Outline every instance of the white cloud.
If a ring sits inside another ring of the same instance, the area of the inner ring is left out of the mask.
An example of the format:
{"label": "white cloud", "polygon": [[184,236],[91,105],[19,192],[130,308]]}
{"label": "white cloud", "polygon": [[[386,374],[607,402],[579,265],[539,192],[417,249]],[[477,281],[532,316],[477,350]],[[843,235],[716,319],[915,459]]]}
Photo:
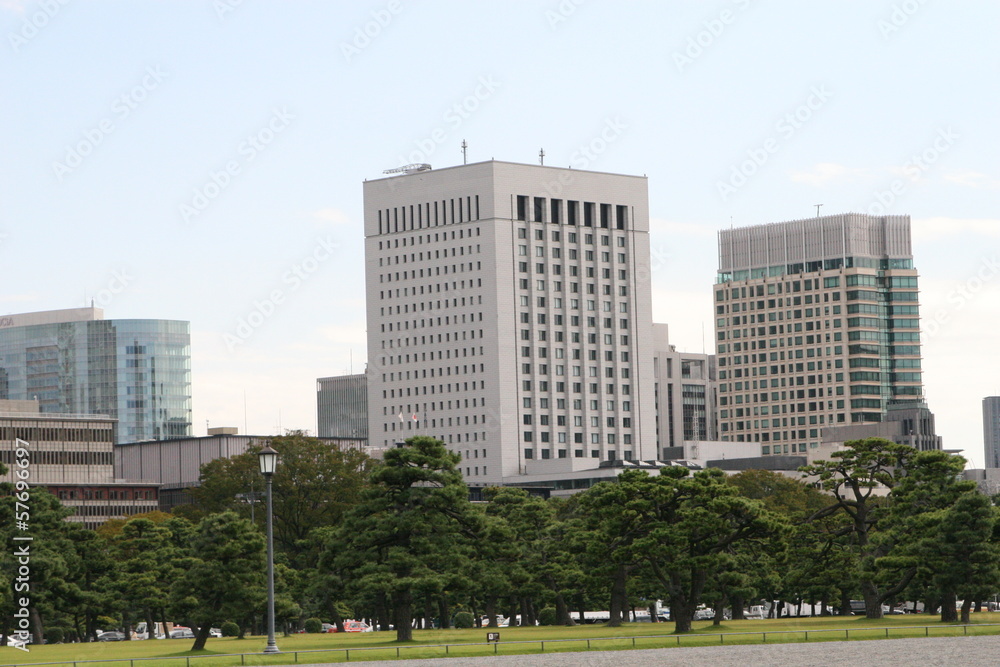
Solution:
{"label": "white cloud", "polygon": [[945,175],[944,179],[949,182],[960,186],[981,189],[1000,189],[1000,180],[994,178],[984,173],[966,170],[968,171],[954,172]]}
{"label": "white cloud", "polygon": [[817,187],[821,187],[838,182],[848,182],[869,176],[869,172],[867,169],[851,167],[835,163],[825,163],[818,163],[811,168],[806,170],[790,172],[790,177],[793,182],[805,183]]}

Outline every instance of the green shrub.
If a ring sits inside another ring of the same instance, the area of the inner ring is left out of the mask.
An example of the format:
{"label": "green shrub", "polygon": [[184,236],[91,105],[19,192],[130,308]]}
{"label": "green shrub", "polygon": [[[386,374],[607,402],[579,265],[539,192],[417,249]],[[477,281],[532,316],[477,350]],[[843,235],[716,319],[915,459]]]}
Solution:
{"label": "green shrub", "polygon": [[220,629],[223,637],[238,637],[240,630],[239,625],[234,622],[230,621],[225,621],[222,625]]}
{"label": "green shrub", "polygon": [[322,621],[318,618],[312,617],[305,620],[304,626],[306,633],[320,633],[322,630]]}
{"label": "green shrub", "polygon": [[453,624],[456,629],[468,629],[474,627],[474,616],[469,612],[463,611],[457,613],[454,618],[454,622]]}
{"label": "green shrub", "polygon": [[57,627],[53,627],[45,630],[45,638],[48,643],[62,643],[64,636],[64,629]]}
{"label": "green shrub", "polygon": [[539,611],[538,620],[540,625],[547,626],[556,625],[556,610],[551,607],[545,607]]}

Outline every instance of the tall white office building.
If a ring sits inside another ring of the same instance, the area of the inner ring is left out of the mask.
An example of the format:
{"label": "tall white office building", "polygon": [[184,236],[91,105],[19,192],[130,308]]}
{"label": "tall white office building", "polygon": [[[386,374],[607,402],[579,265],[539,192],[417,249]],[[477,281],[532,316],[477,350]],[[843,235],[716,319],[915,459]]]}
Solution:
{"label": "tall white office building", "polygon": [[657,458],[649,258],[647,180],[642,177],[492,161],[434,170],[422,170],[364,183],[368,342],[369,436],[371,446],[390,446],[417,434],[437,437],[462,456],[461,468],[470,486],[516,482],[522,476],[586,470],[608,460]]}

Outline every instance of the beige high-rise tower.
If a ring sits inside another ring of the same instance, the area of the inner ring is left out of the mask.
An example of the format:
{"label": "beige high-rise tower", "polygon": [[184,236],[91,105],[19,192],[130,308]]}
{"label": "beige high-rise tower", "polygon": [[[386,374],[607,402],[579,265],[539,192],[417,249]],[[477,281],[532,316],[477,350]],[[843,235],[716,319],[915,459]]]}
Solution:
{"label": "beige high-rise tower", "polygon": [[492,161],[434,170],[420,170],[364,183],[368,343],[369,443],[382,448],[418,434],[437,437],[462,456],[461,469],[471,486],[515,482],[520,475],[584,470],[610,459],[651,459],[656,457],[647,182],[641,177]]}
{"label": "beige high-rise tower", "polygon": [[715,288],[716,332],[718,360],[720,437],[725,440],[761,442],[763,454],[802,453],[820,445],[823,427],[879,422],[890,407],[919,406],[923,400],[917,276],[912,259],[909,217],[845,214],[725,230],[719,233],[719,274]]}

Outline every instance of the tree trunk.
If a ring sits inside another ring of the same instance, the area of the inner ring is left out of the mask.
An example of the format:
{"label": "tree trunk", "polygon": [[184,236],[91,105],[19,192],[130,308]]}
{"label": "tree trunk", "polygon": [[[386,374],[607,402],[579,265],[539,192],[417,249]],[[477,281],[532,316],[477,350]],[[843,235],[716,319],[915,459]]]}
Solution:
{"label": "tree trunk", "polygon": [[439,628],[444,629],[451,629],[450,608],[447,597],[443,594],[439,599]]}
{"label": "tree trunk", "polygon": [[488,621],[487,627],[494,628],[498,627],[498,623],[496,613],[496,598],[493,596],[487,596],[485,603],[485,611]]}
{"label": "tree trunk", "polygon": [[145,618],[147,631],[146,636],[147,639],[156,639],[156,624],[153,618],[154,618],[152,608],[148,607],[145,610]]}
{"label": "tree trunk", "polygon": [[620,627],[623,621],[627,599],[626,587],[627,571],[624,565],[618,565],[613,576],[611,591],[610,608],[610,616],[608,627]]}
{"label": "tree trunk", "polygon": [[866,618],[871,619],[879,619],[883,618],[881,603],[878,593],[873,583],[869,581],[862,583],[862,591],[866,609]]}
{"label": "tree trunk", "polygon": [[132,629],[131,620],[131,616],[128,612],[123,612],[122,617],[123,619],[124,641],[129,641],[132,639],[131,634]]}
{"label": "tree trunk", "polygon": [[567,604],[563,595],[560,593],[555,596],[556,612],[556,623],[560,625],[571,626],[575,626],[576,624],[571,615]]}
{"label": "tree trunk", "polygon": [[723,613],[725,598],[721,596],[716,602],[713,609],[714,613],[713,618],[713,626],[717,627],[721,625]]}
{"label": "tree trunk", "polygon": [[658,613],[658,604],[654,601],[648,608],[648,612],[650,619],[650,623],[655,623],[659,622]]}
{"label": "tree trunk", "polygon": [[675,634],[689,633],[692,629],[692,623],[695,610],[693,604],[685,604],[679,596],[671,596],[671,616],[675,625]]}
{"label": "tree trunk", "polygon": [[585,609],[586,605],[585,598],[582,592],[578,592],[575,597],[575,601],[577,608],[578,618],[578,622],[582,624],[585,622]]}
{"label": "tree trunk", "polygon": [[517,599],[513,596],[511,596],[508,602],[508,627],[515,627],[517,624]]}
{"label": "tree trunk", "polygon": [[745,620],[745,616],[744,609],[746,600],[740,596],[733,596],[731,599],[731,606],[732,612],[731,616],[732,620]]}
{"label": "tree trunk", "polygon": [[[331,616],[337,628],[337,632],[341,633],[345,632],[344,624],[344,620],[343,618],[336,609],[335,605],[331,605]],[[381,630],[385,629],[379,626],[378,625],[379,629]]]}
{"label": "tree trunk", "polygon": [[970,613],[972,602],[970,599],[964,599],[961,610],[961,621],[964,625],[970,623]]}
{"label": "tree trunk", "polygon": [[396,642],[405,642],[412,641],[412,625],[413,621],[412,612],[412,598],[409,590],[400,590],[395,593],[393,597],[393,602],[395,617],[395,627],[397,635]]}
{"label": "tree trunk", "polygon": [[956,606],[957,602],[956,595],[950,591],[941,596],[941,622],[954,622],[958,620],[958,614]]}
{"label": "tree trunk", "polygon": [[210,635],[211,623],[206,623],[197,628],[197,634],[193,645],[191,651],[195,651],[204,650],[207,640]]}
{"label": "tree trunk", "polygon": [[828,608],[829,603],[829,599],[828,594],[824,594],[820,601],[821,609],[820,616],[829,616],[831,615]]}
{"label": "tree trunk", "polygon": [[423,629],[430,629],[433,627],[434,605],[434,601],[429,593],[425,599],[423,614]]}
{"label": "tree trunk", "polygon": [[[382,631],[386,631],[390,629],[389,615],[388,613],[387,602],[385,593],[379,593],[376,597],[376,614],[379,620],[379,629]],[[338,627],[338,631],[343,631],[339,626]]]}
{"label": "tree trunk", "polygon": [[33,639],[35,644],[40,645],[44,644],[44,635],[42,621],[41,617],[36,607],[32,606],[29,609],[29,615],[32,628]]}
{"label": "tree trunk", "polygon": [[976,613],[980,613],[981,611],[981,600],[976,600],[974,604],[974,609],[972,610]]}

